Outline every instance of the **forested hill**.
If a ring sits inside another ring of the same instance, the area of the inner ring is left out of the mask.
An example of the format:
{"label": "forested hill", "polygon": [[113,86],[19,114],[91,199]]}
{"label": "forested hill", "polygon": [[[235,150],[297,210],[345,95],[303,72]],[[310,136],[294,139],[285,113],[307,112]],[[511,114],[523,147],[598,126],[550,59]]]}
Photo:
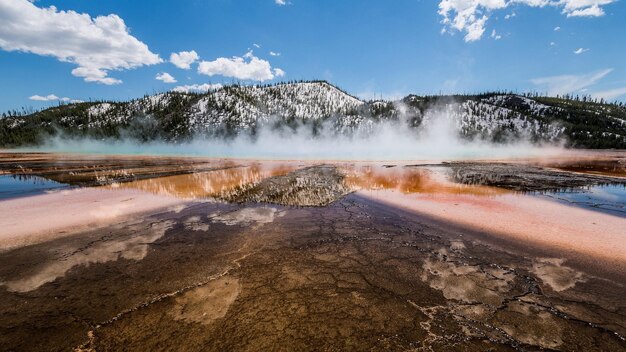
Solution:
{"label": "forested hill", "polygon": [[349,134],[357,129],[361,131],[375,130],[380,122],[405,124],[407,128],[416,129],[438,118],[450,118],[462,137],[504,142],[522,138],[549,142],[565,140],[568,146],[583,148],[626,148],[626,107],[585,98],[528,96],[499,93],[450,96],[422,96],[410,95],[398,101],[363,101],[324,81],[309,81],[260,86],[230,85],[201,94],[172,92],[153,95],[126,102],[86,102],[63,105],[32,113],[6,112],[0,120],[0,147],[11,147],[40,144],[47,138],[60,133],[69,137],[112,138],[132,138],[140,141],[161,140],[178,143],[197,136],[212,138],[229,138],[241,134],[256,134],[262,126],[285,129],[310,128],[313,133],[330,133]]}

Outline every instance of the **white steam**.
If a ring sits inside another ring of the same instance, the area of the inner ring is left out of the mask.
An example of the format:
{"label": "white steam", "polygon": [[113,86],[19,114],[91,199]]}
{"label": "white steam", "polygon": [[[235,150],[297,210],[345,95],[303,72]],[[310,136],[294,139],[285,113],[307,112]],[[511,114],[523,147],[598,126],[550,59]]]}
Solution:
{"label": "white steam", "polygon": [[153,142],[142,143],[129,139],[115,140],[73,139],[61,136],[53,137],[43,146],[36,149],[41,151],[98,154],[170,155],[262,159],[379,160],[450,160],[534,157],[560,153],[563,148],[559,145],[539,145],[526,141],[518,141],[507,143],[493,143],[480,140],[469,141],[459,137],[459,131],[453,118],[446,113],[430,111],[417,131],[407,126],[406,121],[384,122],[370,124],[364,129],[357,130],[350,134],[333,133],[327,125],[314,135],[309,127],[301,127],[295,130],[276,130],[269,127],[261,127],[254,138],[244,134],[228,141],[221,138],[198,137],[183,143]]}

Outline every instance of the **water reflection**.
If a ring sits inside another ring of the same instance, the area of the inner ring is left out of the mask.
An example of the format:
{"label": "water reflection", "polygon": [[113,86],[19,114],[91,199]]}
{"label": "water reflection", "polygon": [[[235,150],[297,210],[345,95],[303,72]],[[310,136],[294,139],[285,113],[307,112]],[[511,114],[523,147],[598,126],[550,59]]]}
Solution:
{"label": "water reflection", "polygon": [[223,198],[233,191],[244,187],[248,187],[257,183],[266,178],[286,174],[296,169],[295,165],[283,164],[272,164],[255,163],[245,166],[233,167],[211,171],[155,178],[115,184],[104,187],[119,189],[135,189],[153,193],[167,195],[185,199],[194,199],[214,197]]}
{"label": "water reflection", "polygon": [[45,263],[30,275],[3,283],[11,292],[28,292],[36,289],[63,276],[73,268],[98,263],[104,263],[121,259],[126,259],[139,261],[146,257],[150,245],[165,235],[166,231],[172,228],[176,224],[172,221],[163,221],[147,224],[138,223],[128,226],[128,230],[118,236],[113,236],[78,246],[71,246],[60,249],[60,257]]}
{"label": "water reflection", "polygon": [[344,167],[343,170],[346,176],[346,182],[348,186],[356,190],[391,190],[407,194],[419,193],[426,194],[447,194],[483,196],[490,196],[510,193],[509,191],[493,187],[477,185],[467,185],[456,183],[449,181],[446,175],[440,170],[424,168],[413,168],[401,167],[389,168],[377,166],[363,166],[359,167]]}
{"label": "water reflection", "polygon": [[[539,193],[529,192],[518,192],[496,187],[480,185],[468,185],[453,182],[448,178],[444,168],[432,168],[422,167],[418,168],[400,167],[388,168],[377,166],[363,166],[359,167],[344,167],[343,171],[346,175],[346,183],[354,190],[377,191],[391,190],[402,195],[420,195],[439,196],[448,200],[453,204],[462,199],[458,197],[453,199],[445,198],[445,196],[462,196],[465,201],[469,201],[469,197],[502,196],[515,197],[516,201],[524,201],[520,198],[528,196],[536,196],[544,199],[558,202],[565,205],[583,208],[620,217],[626,217],[626,188],[622,185],[601,185],[583,188],[579,187],[570,189],[547,191]],[[590,169],[594,164],[597,169],[602,169],[601,162],[597,164],[588,163]],[[615,167],[613,172],[620,172],[619,167]],[[605,174],[608,169],[603,169]]]}
{"label": "water reflection", "polygon": [[595,186],[584,189],[572,190],[550,193],[541,194],[538,196],[557,201],[561,203],[617,216],[622,217],[626,217],[626,187],[622,185],[603,185],[601,186]]}
{"label": "water reflection", "polygon": [[[186,199],[217,198],[227,199],[230,194],[250,188],[268,177],[285,175],[302,167],[292,163],[271,164],[256,162],[249,165],[239,166],[212,171],[154,178],[123,183],[117,183],[104,187],[118,189],[134,189]],[[380,190],[390,190],[408,194],[446,194],[484,196],[491,196],[512,193],[506,190],[489,186],[460,184],[449,181],[446,175],[439,170],[424,168],[411,168],[403,167],[389,168],[378,165],[359,165],[341,164],[336,166],[345,177],[344,182],[346,187],[354,191],[361,190],[375,191]]]}
{"label": "water reflection", "polygon": [[[334,164],[344,176],[343,187],[353,191],[366,191],[370,192],[389,191],[404,195],[426,195],[430,197],[437,196],[442,198],[460,196],[469,201],[470,197],[492,197],[506,195],[518,197],[537,196],[569,205],[620,216],[624,216],[624,187],[600,186],[584,189],[576,188],[575,192],[569,191],[556,191],[528,194],[491,186],[463,184],[454,182],[448,176],[448,167],[387,167],[377,164]],[[133,189],[185,199],[197,199],[210,198],[229,199],[230,195],[244,192],[269,177],[285,175],[303,167],[294,163],[253,162],[247,165],[235,165],[212,171],[154,178],[114,184],[104,187],[119,189]],[[309,176],[306,171],[301,175],[297,175],[294,182],[283,182],[270,187],[288,187],[282,192],[291,195],[301,182]],[[618,198],[610,200],[603,198],[608,194]],[[332,188],[332,184],[324,184],[320,187]],[[449,200],[453,203],[458,200]]]}
{"label": "water reflection", "polygon": [[555,163],[549,163],[545,165],[559,170],[573,172],[596,175],[611,176],[626,177],[626,161],[622,159],[610,159],[606,160],[573,160]]}
{"label": "water reflection", "polygon": [[5,199],[34,195],[57,189],[67,188],[68,186],[65,184],[49,180],[42,177],[26,175],[0,175],[0,200]]}

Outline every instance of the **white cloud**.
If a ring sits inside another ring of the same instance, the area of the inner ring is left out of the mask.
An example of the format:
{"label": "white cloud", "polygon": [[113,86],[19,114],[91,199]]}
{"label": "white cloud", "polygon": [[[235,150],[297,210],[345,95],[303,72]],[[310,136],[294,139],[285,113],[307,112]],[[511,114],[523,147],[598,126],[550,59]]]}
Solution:
{"label": "white cloud", "polygon": [[278,68],[272,69],[271,64],[266,60],[260,59],[254,56],[252,50],[241,57],[223,58],[218,58],[213,61],[203,61],[199,63],[198,69],[198,73],[210,76],[219,75],[226,77],[230,77],[243,80],[251,80],[262,81],[271,80],[277,77],[281,77],[285,75],[284,71]]}
{"label": "white cloud", "polygon": [[578,55],[586,52],[590,50],[587,48],[581,48],[583,47],[576,49],[574,52],[574,54]]}
{"label": "white cloud", "polygon": [[176,83],[177,81],[175,78],[168,73],[166,72],[161,72],[163,73],[158,73],[155,78],[157,80],[163,81],[165,83]]}
{"label": "white cloud", "polygon": [[276,56],[274,57],[278,56],[281,56],[281,53],[277,52],[270,51],[269,54],[271,56]]}
{"label": "white cloud", "polygon": [[34,95],[28,98],[31,100],[36,101],[50,101],[59,100],[59,97],[53,94],[50,94],[46,96]]}
{"label": "white cloud", "polygon": [[567,12],[567,17],[600,17],[604,15],[605,14],[602,8],[600,8],[597,4],[590,7],[579,9],[572,10],[571,12]]}
{"label": "white cloud", "polygon": [[562,27],[558,26],[554,28],[554,31],[559,31],[562,29],[560,28]]}
{"label": "white cloud", "polygon": [[502,38],[501,35],[499,35],[497,34],[495,28],[494,31],[493,29],[490,37],[496,40],[500,40]]}
{"label": "white cloud", "polygon": [[498,10],[502,10],[511,6],[518,5],[523,5],[533,7],[541,7],[550,6],[562,8],[562,13],[569,17],[579,17],[583,16],[590,17],[598,17],[604,15],[603,6],[616,2],[618,0],[440,0],[438,14],[443,17],[442,23],[444,24],[443,33],[456,31],[465,33],[464,40],[468,42],[479,40],[485,32],[485,25],[491,13]]}
{"label": "white cloud", "polygon": [[626,95],[626,87],[621,87],[623,88],[619,88],[603,91],[595,92],[591,95],[597,98],[602,98],[608,101],[613,101],[617,99],[618,97]]}
{"label": "white cloud", "polygon": [[172,89],[172,91],[183,93],[196,92],[201,92],[201,93],[222,88],[222,84],[194,84],[192,85],[186,85],[178,86]]}
{"label": "white cloud", "polygon": [[118,79],[108,77],[109,71],[131,69],[146,65],[158,64],[162,61],[157,54],[152,53],[147,45],[131,35],[123,20],[114,14],[92,18],[87,14],[80,14],[74,11],[58,11],[56,7],[40,8],[27,0],[0,0],[0,48],[6,51],[16,51],[54,57],[61,61],[76,64],[78,67],[72,71],[73,75],[84,78],[87,82],[97,82],[105,84],[117,84],[122,82]]}
{"label": "white cloud", "polygon": [[192,64],[196,62],[199,58],[198,54],[193,50],[191,51],[182,51],[178,53],[172,53],[170,56],[170,62],[179,68],[184,69],[190,69]]}
{"label": "white cloud", "polygon": [[505,15],[504,19],[505,18],[507,20],[511,18],[516,17],[516,13],[514,11],[513,13]]}
{"label": "white cloud", "polygon": [[552,95],[572,93],[591,86],[599,81],[614,70],[612,69],[606,69],[586,74],[578,75],[565,75],[536,78],[531,80],[532,83],[547,90],[548,94]]}
{"label": "white cloud", "polygon": [[508,6],[505,0],[440,0],[438,13],[443,17],[442,22],[444,26],[443,32],[454,30],[466,33],[464,40],[467,42],[475,41],[481,38],[485,30],[485,23],[489,17],[483,14],[490,10],[502,9]]}
{"label": "white cloud", "polygon": [[479,19],[475,20],[471,23],[467,25],[466,29],[467,33],[464,39],[467,42],[475,41],[481,38],[485,30],[485,23],[489,17],[483,16]]}
{"label": "white cloud", "polygon": [[275,0],[275,3],[280,6],[287,5],[287,1],[285,0]]}
{"label": "white cloud", "polygon": [[261,45],[256,43],[253,43],[253,46],[256,48],[261,48]]}
{"label": "white cloud", "polygon": [[109,74],[104,70],[99,68],[93,67],[78,67],[72,70],[72,75],[79,77],[83,77],[85,81],[90,82],[96,82],[108,85],[122,84],[122,81],[118,79],[106,76]]}
{"label": "white cloud", "polygon": [[51,101],[59,101],[67,103],[77,103],[84,102],[81,100],[73,99],[66,97],[60,98],[54,94],[50,94],[46,96],[34,95],[28,98],[31,100],[36,101],[46,102]]}

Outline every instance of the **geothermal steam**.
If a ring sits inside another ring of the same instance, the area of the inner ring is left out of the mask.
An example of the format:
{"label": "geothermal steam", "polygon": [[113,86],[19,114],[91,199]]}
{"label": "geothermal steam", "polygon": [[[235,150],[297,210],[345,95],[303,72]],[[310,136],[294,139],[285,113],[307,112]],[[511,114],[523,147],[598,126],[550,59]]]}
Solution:
{"label": "geothermal steam", "polygon": [[375,123],[345,134],[335,132],[331,126],[324,124],[316,133],[312,133],[310,127],[303,126],[294,130],[288,129],[277,130],[268,126],[261,127],[254,138],[246,133],[232,139],[198,137],[184,143],[153,142],[141,143],[131,139],[113,140],[76,139],[57,136],[52,138],[38,150],[58,152],[67,152],[119,154],[171,155],[265,159],[316,159],[339,160],[452,160],[490,158],[530,157],[558,153],[562,147],[558,145],[537,145],[525,140],[518,140],[508,143],[493,143],[478,139],[468,140],[461,138],[453,117],[441,111],[429,111],[418,131],[408,126],[402,117],[399,121]]}

